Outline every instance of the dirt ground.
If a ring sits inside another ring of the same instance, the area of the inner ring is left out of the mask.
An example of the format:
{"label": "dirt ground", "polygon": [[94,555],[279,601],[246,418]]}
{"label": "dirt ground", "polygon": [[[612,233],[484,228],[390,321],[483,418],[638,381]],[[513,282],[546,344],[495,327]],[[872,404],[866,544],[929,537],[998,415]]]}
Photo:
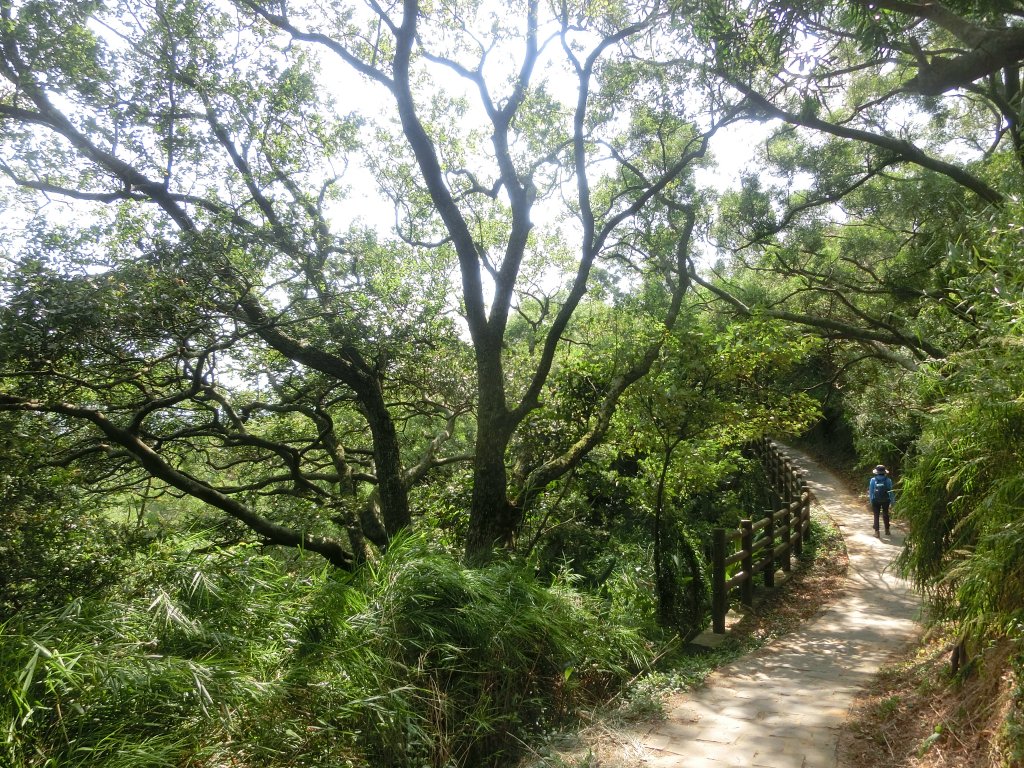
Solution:
{"label": "dirt ground", "polygon": [[[1007,723],[1017,682],[1008,662],[1011,645],[996,641],[979,650],[963,672],[955,676],[951,674],[950,659],[951,639],[937,630],[923,642],[901,650],[897,658],[885,666],[872,685],[858,699],[850,713],[848,730],[841,735],[839,757],[842,768],[1019,768],[1024,765],[1024,756],[1021,752],[1021,733]],[[1011,742],[1017,741],[1016,753]]]}

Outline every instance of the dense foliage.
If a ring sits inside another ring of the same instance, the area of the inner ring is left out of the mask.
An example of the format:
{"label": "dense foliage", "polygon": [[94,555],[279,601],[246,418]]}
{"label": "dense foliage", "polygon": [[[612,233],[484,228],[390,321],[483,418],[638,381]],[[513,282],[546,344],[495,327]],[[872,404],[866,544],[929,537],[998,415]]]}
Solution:
{"label": "dense foliage", "polygon": [[523,568],[505,564],[472,571],[414,539],[398,541],[379,563],[343,578],[302,557],[287,563],[251,548],[210,552],[205,536],[196,535],[171,547],[155,545],[130,562],[131,578],[101,597],[80,597],[55,610],[22,612],[0,628],[0,657],[5,695],[0,701],[5,765],[176,766],[184,764],[445,766],[450,765],[504,765],[530,736],[572,714],[579,705],[605,697],[648,660],[650,651],[635,632],[609,623],[599,603],[562,582],[544,588]]}
{"label": "dense foliage", "polygon": [[[698,632],[706,618],[708,531],[771,503],[740,448],[752,436],[806,434],[824,452],[895,469],[898,515],[910,525],[902,566],[933,600],[934,614],[974,640],[998,633],[1019,645],[1024,625],[1024,431],[1022,230],[1024,6],[1017,0],[965,2],[719,0],[579,3],[345,2],[0,0],[0,614],[5,758],[17,765],[345,764],[462,766],[502,763],[523,739],[603,695],[642,665],[656,643]],[[712,160],[758,145],[737,186],[711,174]]]}

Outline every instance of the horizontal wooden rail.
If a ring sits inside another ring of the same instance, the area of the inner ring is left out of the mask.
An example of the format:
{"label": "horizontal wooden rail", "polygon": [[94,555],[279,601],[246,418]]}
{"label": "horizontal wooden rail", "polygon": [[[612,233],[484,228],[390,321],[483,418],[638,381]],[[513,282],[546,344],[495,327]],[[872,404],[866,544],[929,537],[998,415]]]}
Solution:
{"label": "horizontal wooden rail", "polygon": [[724,562],[726,566],[732,565],[740,561],[746,556],[746,552],[740,551],[726,558]]}
{"label": "horizontal wooden rail", "polygon": [[[764,586],[773,587],[776,569],[790,572],[793,554],[799,555],[810,532],[810,509],[812,494],[800,468],[771,439],[763,438],[752,443],[751,450],[761,461],[774,490],[785,505],[757,520],[743,519],[738,529],[714,528],[712,542],[712,629],[715,634],[725,633],[725,616],[728,611],[732,590],[739,588],[739,602],[748,605],[753,602],[754,576],[763,572]],[[739,570],[729,574],[739,564]]]}

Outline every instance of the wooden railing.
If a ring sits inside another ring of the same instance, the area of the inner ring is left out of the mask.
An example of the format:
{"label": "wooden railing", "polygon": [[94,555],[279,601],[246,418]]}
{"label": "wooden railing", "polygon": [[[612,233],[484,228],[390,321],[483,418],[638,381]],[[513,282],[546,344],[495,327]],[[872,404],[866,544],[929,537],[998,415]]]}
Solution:
{"label": "wooden railing", "polygon": [[712,628],[714,633],[723,635],[732,591],[738,590],[740,604],[752,605],[755,584],[754,577],[762,573],[765,587],[774,587],[776,570],[791,571],[792,555],[799,555],[810,530],[810,507],[812,495],[799,467],[771,439],[763,438],[751,444],[751,450],[762,462],[775,492],[782,501],[783,507],[758,520],[743,519],[736,530],[713,529],[712,554]]}

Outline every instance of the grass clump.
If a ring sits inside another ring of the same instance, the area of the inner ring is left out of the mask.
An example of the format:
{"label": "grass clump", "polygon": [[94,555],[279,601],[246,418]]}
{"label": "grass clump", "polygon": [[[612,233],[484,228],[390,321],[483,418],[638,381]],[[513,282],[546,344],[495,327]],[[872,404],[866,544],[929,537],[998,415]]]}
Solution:
{"label": "grass clump", "polygon": [[[331,585],[332,596],[309,624],[310,631],[300,648],[310,672],[325,681],[345,672],[337,664],[341,650],[361,647],[376,658],[364,667],[380,678],[373,687],[394,692],[386,707],[368,709],[360,724],[368,757],[374,765],[495,765],[500,756],[517,752],[523,738],[563,721],[580,704],[605,694],[646,660],[646,648],[635,633],[603,622],[596,603],[562,582],[545,588],[522,566],[504,563],[481,569],[464,569],[447,556],[431,552],[415,538],[392,546],[383,562],[360,573],[356,583]],[[342,603],[353,589],[367,599],[357,612],[337,611],[333,604]]]}
{"label": "grass clump", "polygon": [[598,604],[563,582],[543,586],[523,567],[505,563],[471,571],[412,537],[395,543],[384,559],[351,576],[323,570],[302,559],[279,559],[251,549],[209,553],[197,561],[184,552],[151,551],[149,563],[135,563],[134,574],[144,574],[117,594],[73,601],[61,610],[30,615],[23,611],[0,627],[1,763],[17,768],[33,766],[118,768],[122,766],[377,766],[407,768],[505,765],[530,737],[565,721],[582,705],[601,699],[648,661],[648,650],[635,631],[609,626]]}

